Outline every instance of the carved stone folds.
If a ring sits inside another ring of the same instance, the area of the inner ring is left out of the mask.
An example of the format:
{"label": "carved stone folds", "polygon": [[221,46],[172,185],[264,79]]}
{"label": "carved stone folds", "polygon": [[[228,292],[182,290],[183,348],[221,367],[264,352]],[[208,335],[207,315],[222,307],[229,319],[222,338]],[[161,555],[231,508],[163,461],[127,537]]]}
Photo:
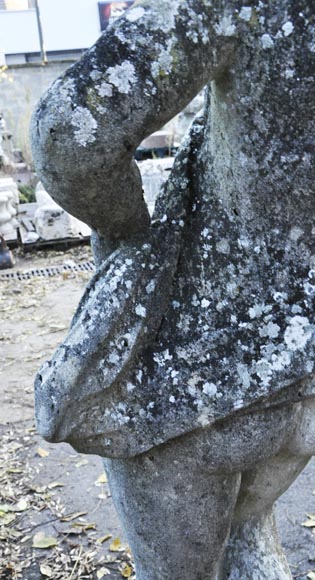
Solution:
{"label": "carved stone folds", "polygon": [[[314,240],[315,191],[314,10],[309,0],[291,0],[243,2],[204,0],[140,0],[107,30],[97,43],[49,89],[33,115],[32,132],[34,159],[43,184],[60,205],[91,226],[97,271],[86,289],[66,339],[36,378],[37,429],[50,441],[67,441],[80,451],[103,455],[115,504],[125,526],[136,561],[137,580],[287,580],[292,577],[277,539],[272,512],[274,502],[300,473],[315,449],[314,395],[315,391],[315,275]],[[207,83],[205,112],[195,119],[177,155],[168,181],[161,188],[151,220],[143,195],[139,170],[132,157],[138,145],[182,110]]]}

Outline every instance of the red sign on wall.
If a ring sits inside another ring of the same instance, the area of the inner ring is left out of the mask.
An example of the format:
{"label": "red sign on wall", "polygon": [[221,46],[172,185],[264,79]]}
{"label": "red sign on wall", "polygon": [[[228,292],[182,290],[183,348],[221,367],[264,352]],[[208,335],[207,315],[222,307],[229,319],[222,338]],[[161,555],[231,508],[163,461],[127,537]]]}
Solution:
{"label": "red sign on wall", "polygon": [[99,14],[101,30],[105,30],[110,23],[121,15],[127,8],[131,7],[135,0],[117,1],[106,0],[104,1],[98,2]]}

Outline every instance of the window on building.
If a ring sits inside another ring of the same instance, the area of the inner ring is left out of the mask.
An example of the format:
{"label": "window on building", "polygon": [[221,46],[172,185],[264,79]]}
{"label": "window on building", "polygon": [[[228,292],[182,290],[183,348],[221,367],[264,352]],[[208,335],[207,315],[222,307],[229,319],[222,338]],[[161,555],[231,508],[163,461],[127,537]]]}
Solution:
{"label": "window on building", "polygon": [[17,11],[21,11],[31,9],[35,8],[34,7],[34,0],[0,0],[0,10]]}
{"label": "window on building", "polygon": [[98,2],[100,25],[102,31],[105,30],[110,23],[117,18],[128,8],[133,4],[135,0],[119,1],[106,0],[104,1]]}

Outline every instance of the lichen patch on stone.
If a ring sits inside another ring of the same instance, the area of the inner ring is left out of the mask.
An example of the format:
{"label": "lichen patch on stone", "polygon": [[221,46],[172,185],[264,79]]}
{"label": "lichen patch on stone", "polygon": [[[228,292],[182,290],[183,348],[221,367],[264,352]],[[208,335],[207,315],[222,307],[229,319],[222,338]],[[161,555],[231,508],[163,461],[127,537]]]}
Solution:
{"label": "lichen patch on stone", "polygon": [[135,83],[137,79],[136,78],[135,68],[133,64],[127,60],[122,63],[122,64],[111,67],[108,68],[107,73],[108,80],[113,86],[117,88],[118,92],[122,94],[128,94],[132,87]]}
{"label": "lichen patch on stone", "polygon": [[77,107],[74,111],[71,116],[71,125],[75,128],[74,135],[76,142],[80,145],[84,147],[89,143],[94,142],[96,138],[95,136],[95,132],[97,128],[97,123],[91,113],[87,108],[81,107]]}

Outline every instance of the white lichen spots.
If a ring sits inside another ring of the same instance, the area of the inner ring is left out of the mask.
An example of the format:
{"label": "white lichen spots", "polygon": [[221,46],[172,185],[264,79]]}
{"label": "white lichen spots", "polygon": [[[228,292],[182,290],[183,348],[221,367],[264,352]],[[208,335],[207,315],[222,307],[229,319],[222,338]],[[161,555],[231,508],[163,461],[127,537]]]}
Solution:
{"label": "white lichen spots", "polygon": [[283,292],[274,292],[273,297],[276,302],[281,304],[281,303],[285,302],[288,298],[288,297],[287,293]]}
{"label": "white lichen spots", "polygon": [[113,93],[113,89],[112,85],[104,81],[99,85],[96,88],[97,91],[100,97],[112,97]]}
{"label": "white lichen spots", "polygon": [[194,294],[192,298],[192,306],[197,307],[199,306],[199,301],[196,294]]}
{"label": "white lichen spots", "polygon": [[140,304],[138,304],[135,309],[136,314],[141,317],[144,318],[146,315],[146,308],[144,307]]}
{"label": "white lichen spots", "polygon": [[[219,312],[221,312],[228,304],[227,300],[221,300],[223,301],[219,301],[216,305],[216,310]],[[247,323],[245,323],[245,326],[247,326]]]}
{"label": "white lichen spots", "polygon": [[226,290],[229,296],[234,297],[236,297],[237,296],[239,292],[239,288],[235,282],[228,282],[226,286]]}
{"label": "white lichen spots", "polygon": [[218,24],[215,25],[215,30],[219,36],[225,36],[229,37],[234,35],[236,30],[236,27],[232,20],[232,16],[228,15],[223,17]]}
{"label": "white lichen spots", "polygon": [[62,79],[57,79],[53,86],[54,91],[55,89],[56,101],[57,106],[59,112],[67,115],[72,113],[72,103],[74,99],[75,95],[75,84],[72,79],[68,79],[65,81],[60,80]]}
{"label": "white lichen spots", "polygon": [[251,380],[251,376],[247,367],[247,366],[241,363],[237,363],[237,373],[239,377],[241,383],[244,388],[247,389],[250,387]]}
{"label": "white lichen spots", "polygon": [[96,138],[94,134],[97,128],[97,123],[91,113],[87,108],[81,107],[77,107],[74,111],[71,116],[71,125],[75,128],[74,135],[76,142],[80,145],[84,147],[89,143],[94,142]]}
{"label": "white lichen spots", "polygon": [[208,238],[209,234],[210,233],[208,228],[204,228],[201,233],[201,236],[204,238]]}
{"label": "white lichen spots", "polygon": [[262,358],[254,365],[256,374],[260,377],[261,381],[264,386],[268,386],[270,382],[272,373],[272,366],[268,360],[264,358]]}
{"label": "white lichen spots", "polygon": [[169,360],[170,362],[173,358],[174,357],[170,354],[169,349],[165,349],[167,350],[163,351],[162,355],[163,355],[165,361]]}
{"label": "white lichen spots", "polygon": [[155,8],[151,9],[148,15],[150,18],[150,26],[152,30],[160,30],[164,32],[170,32],[175,27],[178,10],[183,0],[174,0],[170,3],[169,1],[163,0],[159,0]]}
{"label": "white lichen spots", "polygon": [[199,416],[198,419],[198,423],[203,427],[207,427],[205,426],[209,425],[209,411],[207,410],[203,410]]}
{"label": "white lichen spots", "polygon": [[210,301],[208,299],[204,298],[203,298],[201,302],[201,307],[204,309],[208,308],[210,304]]}
{"label": "white lichen spots", "polygon": [[289,323],[285,331],[284,336],[284,340],[289,350],[294,351],[303,349],[308,341],[312,335],[312,329],[309,322],[308,318],[301,316],[297,315],[292,318]]}
{"label": "white lichen spots", "polygon": [[133,85],[135,84],[136,80],[135,68],[133,64],[127,60],[121,64],[114,67],[109,67],[107,71],[108,79],[111,84],[122,94],[128,94]]}
{"label": "white lichen spots", "polygon": [[244,403],[243,399],[238,399],[234,401],[233,406],[234,410],[237,410],[242,408],[244,404]]}
{"label": "white lichen spots", "polygon": [[238,240],[238,247],[241,249],[247,249],[250,247],[251,243],[248,237],[244,236],[241,236]]}
{"label": "white lichen spots", "polygon": [[180,308],[180,303],[178,301],[174,300],[173,302],[172,300],[172,306],[175,310],[176,309]]}
{"label": "white lichen spots", "polygon": [[279,325],[276,324],[272,322],[268,322],[270,323],[264,325],[263,327],[259,329],[259,335],[262,337],[267,337],[271,339],[275,338],[279,335],[280,329]]}
{"label": "white lichen spots", "polygon": [[100,71],[96,69],[95,69],[90,72],[90,77],[95,83],[103,77],[103,73]]}
{"label": "white lichen spots", "polygon": [[125,283],[125,287],[126,285],[127,290],[131,290],[132,286],[132,282],[130,280],[126,280]]}
{"label": "white lichen spots", "polygon": [[143,371],[141,369],[137,372],[136,376],[138,383],[140,383],[141,384],[143,376]]}
{"label": "white lichen spots", "polygon": [[217,386],[213,383],[206,382],[203,386],[202,390],[204,394],[210,397],[214,397],[217,393]]}
{"label": "white lichen spots", "polygon": [[292,33],[294,29],[293,23],[291,21],[287,21],[282,27],[282,30],[285,37],[287,37],[292,34]]}
{"label": "white lichen spots", "polygon": [[141,18],[145,15],[145,11],[143,7],[139,6],[137,6],[126,12],[125,18],[130,22],[135,22]]}
{"label": "white lichen spots", "polygon": [[263,315],[265,305],[263,303],[261,304],[256,304],[252,307],[249,308],[248,312],[251,319],[254,319],[259,317]]}
{"label": "white lichen spots", "polygon": [[284,73],[284,77],[287,79],[292,79],[294,77],[295,71],[294,69],[288,67],[288,68],[285,69]]}
{"label": "white lichen spots", "polygon": [[221,240],[216,244],[216,248],[217,252],[227,255],[230,253],[230,245],[228,239],[224,238]]}
{"label": "white lichen spots", "polygon": [[277,371],[281,371],[283,370],[290,365],[291,361],[291,356],[289,352],[285,350],[277,354],[272,354],[271,358],[271,362],[273,370]]}
{"label": "white lichen spots", "polygon": [[120,358],[117,353],[113,352],[114,353],[110,353],[108,359],[109,363],[114,364],[118,364],[120,360]]}
{"label": "white lichen spots", "polygon": [[291,228],[289,236],[292,241],[297,242],[304,232],[303,231],[300,227],[295,226]]}
{"label": "white lichen spots", "polygon": [[264,34],[263,34],[261,38],[261,42],[263,49],[269,49],[273,47],[274,46],[274,42],[270,34],[266,33]]}
{"label": "white lichen spots", "polygon": [[174,397],[172,394],[169,398],[170,403],[174,404],[176,401],[175,397]]}
{"label": "white lichen spots", "polygon": [[167,49],[161,50],[158,59],[152,63],[151,68],[151,72],[152,76],[156,79],[162,75],[167,75],[171,73],[172,69],[173,62],[173,58],[168,48]]}
{"label": "white lichen spots", "polygon": [[201,40],[204,45],[209,42],[209,33],[208,24],[204,14],[200,13],[193,8],[187,7],[187,11],[189,25],[187,29],[186,34],[187,38],[193,42],[194,44],[198,44]]}
{"label": "white lichen spots", "polygon": [[154,279],[153,281],[152,279],[146,287],[146,292],[147,294],[151,294],[154,290],[155,288],[155,284]]}
{"label": "white lichen spots", "polygon": [[251,18],[252,14],[252,8],[248,6],[243,6],[240,11],[239,14],[239,18],[247,22],[249,22]]}
{"label": "white lichen spots", "polygon": [[130,393],[135,390],[136,386],[137,385],[133,385],[135,384],[129,382],[126,386],[127,386],[127,392]]}

